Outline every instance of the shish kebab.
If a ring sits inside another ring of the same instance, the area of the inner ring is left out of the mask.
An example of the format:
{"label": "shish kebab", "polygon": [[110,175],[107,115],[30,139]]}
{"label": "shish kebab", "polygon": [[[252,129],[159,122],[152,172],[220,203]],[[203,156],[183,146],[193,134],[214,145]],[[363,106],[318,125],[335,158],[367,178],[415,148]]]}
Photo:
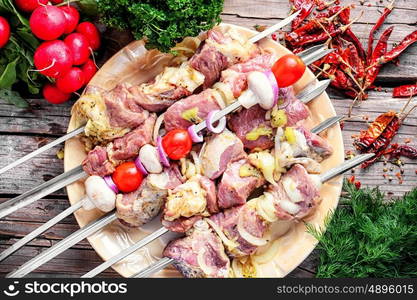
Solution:
{"label": "shish kebab", "polygon": [[[152,264],[132,277],[141,278],[147,277],[159,271],[172,264],[186,277],[229,277],[230,271],[230,257],[234,259],[252,254],[256,251],[257,247],[263,245],[267,242],[265,235],[267,234],[269,225],[277,221],[281,214],[278,199],[270,196],[274,191],[274,187],[260,197],[249,201],[240,207],[233,208],[195,223],[193,228],[187,236],[170,242],[165,249],[163,254],[165,257]],[[331,179],[351,169],[374,156],[374,154],[364,154],[351,159],[321,175],[317,178],[311,178],[318,175],[308,175],[300,165],[295,165],[281,180],[281,184],[292,171],[295,176],[311,176],[307,180],[311,181],[312,189],[316,184],[316,191],[306,196],[306,201],[314,201],[314,198],[318,196],[317,187]],[[243,215],[246,221],[257,223],[260,228],[261,238],[254,237],[254,240],[259,242],[248,250],[243,247],[243,252],[235,251],[237,247],[241,247],[237,241],[232,241],[225,233],[231,234],[234,230],[230,229],[231,225],[239,227]],[[278,201],[278,205],[272,203],[271,207],[274,208],[274,212],[275,216],[271,219],[257,212],[256,207],[256,201],[260,201],[260,199],[266,199],[273,202]],[[221,220],[228,220],[230,224],[224,229],[221,224]],[[237,218],[233,215],[237,212],[238,214]],[[277,194],[282,197],[282,192]],[[206,253],[208,249],[211,253]]]}
{"label": "shish kebab", "polygon": [[[72,131],[52,142],[34,151],[6,166],[0,169],[0,175],[17,166],[44,152],[64,142],[69,139],[73,138],[79,134],[84,132],[86,126],[82,126]],[[255,43],[280,29],[290,23],[297,17],[300,11],[296,11],[290,16],[286,18],[274,25],[257,34],[248,40],[251,43]]]}
{"label": "shish kebab", "polygon": [[[91,201],[88,197],[86,197],[59,214],[35,230],[24,237],[7,249],[0,253],[0,262],[6,258],[36,237],[44,232],[66,217],[88,204],[92,210]],[[314,83],[310,84],[296,96],[300,100],[305,103],[307,103],[315,98],[324,92],[330,82],[329,79],[316,84]],[[317,126],[310,131],[313,133],[318,133],[326,129],[340,121],[341,117],[332,117]],[[104,211],[107,212],[115,208],[111,205],[112,199],[102,199],[103,204],[99,204],[96,206]],[[75,179],[66,184],[69,184],[79,179]],[[103,182],[99,182],[99,187],[102,187]],[[87,190],[87,194],[91,193]]]}
{"label": "shish kebab", "polygon": [[[117,219],[116,213],[110,213],[80,229],[66,238],[26,263],[16,270],[7,275],[7,277],[22,277],[74,245]],[[91,277],[95,274],[99,273],[103,270],[130,254],[149,243],[168,231],[165,227],[162,228],[147,236],[147,237],[131,246],[90,272],[88,276],[84,275],[84,277]],[[325,130],[340,121],[341,117],[332,117],[312,129],[312,133],[318,133]],[[3,255],[6,252],[7,250],[1,254]]]}
{"label": "shish kebab", "polygon": [[[64,187],[70,183],[87,176],[80,166],[61,175],[15,198],[0,204],[0,218],[4,217],[13,212],[40,199],[52,192]],[[306,50],[300,54],[303,60],[305,59],[306,63],[310,63],[328,54],[333,49],[325,49],[328,48],[319,45]],[[211,125],[227,113],[229,113],[235,110],[239,107],[239,101],[236,101],[225,108],[221,111],[215,114],[210,116],[210,125]],[[198,132],[205,128],[207,126],[207,122],[203,122],[196,127],[198,128],[190,127],[188,131],[196,141],[195,137],[198,136]],[[300,58],[294,55],[285,55],[282,62],[286,63],[285,58],[294,59],[302,63]],[[254,99],[259,101],[259,98],[253,97],[248,97],[252,93],[247,93],[242,95],[247,107],[247,99]],[[163,154],[161,157],[167,165],[166,159]],[[257,103],[252,100],[251,106],[255,105]],[[272,78],[262,78],[269,81],[274,78]],[[107,177],[107,181],[111,183],[111,178]],[[329,81],[325,81],[321,84],[325,85]],[[278,60],[276,65],[280,65]],[[303,73],[299,73],[300,78]],[[270,89],[272,89],[272,85],[270,85]],[[271,97],[270,93],[267,97]]]}

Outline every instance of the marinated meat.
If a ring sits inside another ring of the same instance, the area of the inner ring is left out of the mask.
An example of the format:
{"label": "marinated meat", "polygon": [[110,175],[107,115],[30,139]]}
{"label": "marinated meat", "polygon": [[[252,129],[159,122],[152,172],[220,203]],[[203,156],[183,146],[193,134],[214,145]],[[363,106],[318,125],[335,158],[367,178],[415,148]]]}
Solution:
{"label": "marinated meat", "polygon": [[162,218],[161,221],[163,226],[171,231],[179,233],[185,233],[192,228],[194,224],[198,221],[202,219],[202,216],[198,215],[197,216],[193,216],[189,218],[182,217],[177,219],[173,221],[169,221]]}
{"label": "marinated meat", "polygon": [[[269,227],[267,223],[258,216],[256,209],[247,204],[246,205],[236,206],[214,215],[210,217],[210,218],[232,243],[228,243],[227,250],[230,256],[235,257],[240,257],[252,254],[257,250],[257,246],[244,239],[239,232],[244,230],[249,234],[257,238],[263,238],[267,232]],[[231,244],[235,244],[232,247]]]}
{"label": "marinated meat", "polygon": [[113,173],[115,169],[113,165],[109,160],[107,153],[106,148],[97,145],[94,149],[89,152],[87,156],[84,160],[82,164],[84,171],[89,175],[95,175],[103,177]]}
{"label": "marinated meat", "polygon": [[309,175],[305,169],[301,165],[296,164],[286,173],[282,177],[280,181],[277,185],[270,185],[268,190],[272,195],[274,199],[274,205],[277,217],[282,220],[297,219],[301,219],[311,214],[319,202],[320,198],[319,189],[320,184],[317,177],[313,177],[316,175]]}
{"label": "marinated meat", "polygon": [[[247,159],[242,159],[228,165],[218,186],[218,206],[222,209],[226,209],[235,206],[245,204],[250,194],[257,188],[265,184],[265,179],[259,172],[250,173],[251,168]],[[247,174],[244,173],[245,169]]]}
{"label": "marinated meat", "polygon": [[201,122],[207,118],[208,114],[212,111],[221,109],[219,103],[220,95],[214,89],[207,89],[199,94],[190,96],[177,102],[168,108],[164,116],[165,130],[182,129],[186,129],[195,123]]}
{"label": "marinated meat", "polygon": [[149,112],[145,110],[138,104],[137,104],[133,94],[129,92],[128,86],[124,84],[120,84],[110,91],[104,94],[104,99],[106,107],[106,113],[110,121],[110,125],[113,127],[129,128],[132,129],[137,127],[143,123],[149,116]]}
{"label": "marinated meat", "polygon": [[161,174],[149,174],[143,181],[139,189],[131,193],[117,195],[116,201],[117,217],[132,227],[138,227],[147,223],[159,214],[168,194],[168,189],[173,189],[182,183],[182,178],[178,177],[179,171],[177,165],[173,165],[169,168],[166,168]]}
{"label": "marinated meat", "polygon": [[258,105],[256,105],[248,109],[243,109],[231,116],[228,123],[230,128],[240,139],[243,143],[245,148],[252,150],[256,149],[261,150],[272,148],[274,144],[273,139],[273,131],[270,122],[265,117],[267,111],[263,109]]}
{"label": "marinated meat", "polygon": [[168,244],[163,253],[163,256],[174,259],[174,266],[182,273],[184,277],[191,278],[203,278],[207,277],[214,278],[224,278],[229,276],[230,261],[225,252],[224,246],[219,238],[212,231],[205,221],[198,221],[189,235],[185,237],[173,241]]}
{"label": "marinated meat", "polygon": [[234,134],[225,129],[222,133],[209,137],[203,150],[200,154],[201,162],[204,175],[213,180],[221,176],[224,172],[228,164],[246,157],[246,153],[244,152],[243,145],[239,138]]}
{"label": "marinated meat", "polygon": [[156,119],[156,115],[151,113],[149,117],[139,126],[135,129],[124,136],[120,138],[116,139],[108,145],[107,149],[110,161],[117,165],[121,161],[129,160],[135,158],[138,154],[141,147],[146,144],[150,143],[152,139],[152,135]]}
{"label": "marinated meat", "polygon": [[294,91],[292,87],[290,87],[286,89],[286,97],[288,97],[288,104],[285,108],[285,110],[287,118],[287,126],[292,126],[296,125],[299,121],[303,120],[309,117],[310,113],[308,107],[296,97]]}
{"label": "marinated meat", "polygon": [[213,214],[219,212],[219,208],[217,202],[217,198],[216,187],[214,182],[208,178],[204,176],[200,176],[199,182],[201,187],[206,191],[207,211],[211,214]]}

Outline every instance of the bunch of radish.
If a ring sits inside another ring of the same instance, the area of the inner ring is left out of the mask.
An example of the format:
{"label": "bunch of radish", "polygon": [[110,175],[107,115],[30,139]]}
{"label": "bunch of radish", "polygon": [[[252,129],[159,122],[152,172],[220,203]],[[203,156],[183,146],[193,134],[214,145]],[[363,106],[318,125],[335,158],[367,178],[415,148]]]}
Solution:
{"label": "bunch of radish", "polygon": [[[26,12],[31,12],[29,22],[32,33],[38,38],[43,41],[34,53],[34,63],[38,72],[50,78],[52,83],[46,84],[43,89],[43,95],[46,100],[55,104],[62,103],[70,99],[72,93],[76,92],[87,85],[96,72],[97,68],[92,58],[93,52],[99,49],[101,43],[100,34],[96,26],[90,22],[85,22],[79,23],[80,19],[80,15],[78,11],[75,7],[69,5],[61,6],[55,6],[47,4],[48,0],[15,0],[16,5],[22,10]],[[60,4],[63,0],[50,0],[54,4]]]}

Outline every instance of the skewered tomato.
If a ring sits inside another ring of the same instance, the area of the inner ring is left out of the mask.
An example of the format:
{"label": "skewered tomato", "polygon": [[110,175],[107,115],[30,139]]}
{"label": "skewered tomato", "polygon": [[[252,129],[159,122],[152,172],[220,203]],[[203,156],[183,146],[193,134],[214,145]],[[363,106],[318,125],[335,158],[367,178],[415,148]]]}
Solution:
{"label": "skewered tomato", "polygon": [[8,22],[5,18],[0,16],[0,48],[1,48],[7,44],[10,38],[10,26]]}
{"label": "skewered tomato", "polygon": [[138,189],[142,182],[143,178],[142,174],[136,167],[135,162],[125,162],[117,167],[112,175],[112,178],[118,189],[123,192],[126,193],[132,192]]}
{"label": "skewered tomato", "polygon": [[279,88],[287,87],[295,83],[301,78],[305,71],[306,67],[301,58],[293,54],[289,54],[282,57],[273,65],[272,70],[277,81]]}
{"label": "skewered tomato", "polygon": [[178,160],[184,157],[191,151],[192,145],[192,140],[187,130],[179,129],[175,129],[167,133],[162,139],[162,145],[164,150],[168,157],[174,160]]}

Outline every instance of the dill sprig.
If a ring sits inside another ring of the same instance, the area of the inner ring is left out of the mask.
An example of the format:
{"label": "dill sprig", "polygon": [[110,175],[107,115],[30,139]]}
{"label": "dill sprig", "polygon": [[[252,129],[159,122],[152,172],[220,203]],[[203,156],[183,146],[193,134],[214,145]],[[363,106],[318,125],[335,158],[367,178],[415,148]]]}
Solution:
{"label": "dill sprig", "polygon": [[316,276],[325,278],[336,277],[373,277],[382,278],[405,277],[417,277],[417,188],[407,194],[403,198],[392,201],[384,201],[384,194],[377,189],[356,189],[354,185],[346,181],[343,188],[346,193],[342,198],[341,205],[331,214],[326,218],[326,230],[318,230],[311,225],[307,225],[309,233],[319,240],[317,248],[319,252],[319,263]]}

